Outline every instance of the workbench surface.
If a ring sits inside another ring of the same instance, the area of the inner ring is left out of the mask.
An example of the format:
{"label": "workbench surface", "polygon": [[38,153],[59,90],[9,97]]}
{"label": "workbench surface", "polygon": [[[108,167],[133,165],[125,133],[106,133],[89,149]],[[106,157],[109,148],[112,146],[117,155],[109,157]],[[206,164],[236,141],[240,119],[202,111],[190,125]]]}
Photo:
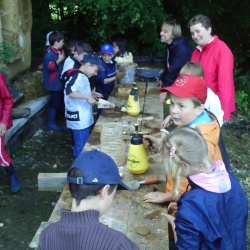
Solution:
{"label": "workbench surface", "polygon": [[[126,182],[130,180],[142,180],[146,178],[158,176],[161,180],[159,184],[141,185],[138,189],[131,192],[127,191],[117,191],[110,209],[104,215],[99,218],[101,222],[116,230],[120,231],[126,234],[128,238],[137,243],[141,249],[168,250],[168,224],[166,218],[160,215],[163,212],[167,212],[167,204],[158,204],[144,203],[141,198],[149,192],[158,190],[159,191],[165,192],[165,185],[166,175],[164,166],[157,151],[148,151],[149,167],[146,173],[138,175],[131,174],[126,167],[126,160],[123,165],[123,174],[122,181]],[[105,109],[102,113],[94,127],[87,144],[83,150],[91,150],[100,147],[100,137],[101,125],[107,122],[120,122],[132,125],[137,122],[138,118],[152,116],[154,119],[150,121],[142,121],[142,125],[141,129],[149,132],[149,133],[160,137],[160,130],[163,119],[163,105],[158,101],[159,97],[158,88],[155,83],[148,83],[146,91],[146,86],[145,82],[138,82],[141,106],[142,111],[145,100],[144,112],[135,117],[130,116],[125,112],[121,112],[121,106],[126,107],[126,101],[132,85],[118,85],[108,100],[117,106],[113,109]],[[69,192],[68,185],[66,185],[49,219],[49,222],[54,222],[60,219],[61,208],[70,209],[71,205],[71,196]],[[126,143],[126,155],[131,136],[124,135],[123,138]],[[44,227],[48,224],[44,222]],[[146,92],[146,98],[143,97]]]}

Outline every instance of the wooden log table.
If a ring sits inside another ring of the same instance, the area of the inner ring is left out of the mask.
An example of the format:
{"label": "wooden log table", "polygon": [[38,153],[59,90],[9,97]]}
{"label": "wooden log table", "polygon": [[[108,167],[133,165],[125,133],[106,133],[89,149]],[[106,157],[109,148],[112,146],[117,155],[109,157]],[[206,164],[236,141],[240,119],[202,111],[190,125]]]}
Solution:
{"label": "wooden log table", "polygon": [[[122,181],[125,182],[132,180],[142,180],[146,178],[158,176],[161,180],[160,184],[142,185],[137,190],[127,191],[117,191],[110,209],[104,215],[99,218],[101,222],[116,230],[123,232],[130,239],[138,244],[141,249],[147,249],[168,250],[168,224],[165,218],[160,215],[168,210],[166,204],[158,204],[144,203],[141,198],[149,192],[158,191],[165,192],[165,185],[166,175],[164,167],[159,155],[157,152],[148,152],[149,166],[148,170],[143,174],[137,175],[131,174],[126,167],[126,161],[123,165],[123,174]],[[122,106],[126,106],[126,102],[132,85],[118,85],[108,100],[117,106],[113,109],[105,109],[102,113],[94,127],[87,144],[83,150],[91,150],[100,147],[100,137],[101,125],[108,122],[120,122],[128,124],[131,126],[138,121],[139,118],[152,116],[154,120],[148,121],[142,121],[142,130],[146,130],[152,135],[160,136],[160,129],[163,118],[163,105],[158,100],[159,95],[158,88],[155,83],[149,83],[146,91],[145,89],[146,85],[144,82],[138,82],[139,93],[142,111],[144,104],[144,113],[134,117],[130,116],[125,112],[121,112]],[[67,185],[66,185],[50,217],[48,222],[43,222],[29,246],[34,248],[38,245],[38,241],[41,230],[50,223],[60,220],[61,208],[70,209],[72,199]],[[126,143],[126,154],[130,142],[131,136],[124,134],[123,138]],[[146,92],[146,98],[143,97]]]}

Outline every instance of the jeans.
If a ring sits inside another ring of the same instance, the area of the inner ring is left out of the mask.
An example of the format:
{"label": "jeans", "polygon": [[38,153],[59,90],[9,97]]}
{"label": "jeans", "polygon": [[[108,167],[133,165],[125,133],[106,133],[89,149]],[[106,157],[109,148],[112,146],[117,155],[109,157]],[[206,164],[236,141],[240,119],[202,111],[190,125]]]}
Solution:
{"label": "jeans", "polygon": [[84,128],[86,129],[76,130],[72,129],[73,138],[74,142],[73,153],[74,158],[76,158],[82,151],[86,143],[87,142],[90,135],[90,131],[89,128]]}

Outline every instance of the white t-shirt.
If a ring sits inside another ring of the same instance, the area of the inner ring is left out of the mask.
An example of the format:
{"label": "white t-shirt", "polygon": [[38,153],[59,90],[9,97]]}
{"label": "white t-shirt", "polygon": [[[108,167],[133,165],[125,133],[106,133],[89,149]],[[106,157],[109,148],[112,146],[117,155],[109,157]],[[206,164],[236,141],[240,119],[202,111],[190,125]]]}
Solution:
{"label": "white t-shirt", "polygon": [[223,118],[224,112],[221,107],[221,103],[218,96],[209,88],[207,88],[207,97],[206,101],[204,105],[207,110],[213,113],[216,117],[220,125],[220,128],[223,124]]}
{"label": "white t-shirt", "polygon": [[92,105],[88,103],[89,102],[85,99],[72,98],[68,96],[72,92],[79,92],[83,94],[92,95],[92,94],[88,77],[85,74],[81,73],[77,73],[72,75],[66,83],[65,86],[64,94],[65,110],[65,114],[67,126],[68,128],[77,130],[84,129],[89,127],[93,124],[94,120],[92,110]]}

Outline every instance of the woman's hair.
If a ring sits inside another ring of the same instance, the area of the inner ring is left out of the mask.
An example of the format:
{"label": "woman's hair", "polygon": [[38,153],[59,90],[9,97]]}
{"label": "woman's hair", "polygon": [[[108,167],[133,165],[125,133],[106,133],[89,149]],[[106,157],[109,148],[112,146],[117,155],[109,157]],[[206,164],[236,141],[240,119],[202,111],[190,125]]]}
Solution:
{"label": "woman's hair", "polygon": [[122,57],[127,53],[129,53],[128,49],[127,42],[125,39],[121,38],[118,38],[114,40],[114,43],[118,46],[119,50],[117,54],[115,55],[118,57]]}
{"label": "woman's hair", "polygon": [[172,33],[173,39],[174,39],[178,38],[182,36],[182,32],[181,27],[180,25],[174,22],[170,21],[166,22],[165,21],[162,25],[162,26],[164,25],[168,25],[172,26]]}
{"label": "woman's hair", "polygon": [[[76,199],[76,202],[78,206],[82,200],[87,198],[88,197],[93,196],[97,196],[98,195],[100,191],[105,185],[101,185],[85,184],[75,184],[69,183],[69,189],[73,198]],[[81,172],[78,168],[71,168],[73,169],[69,172],[69,176],[72,177],[83,177],[82,173]],[[108,194],[111,194],[113,192],[117,185],[115,184],[110,184],[110,187],[108,191]]]}
{"label": "woman's hair", "polygon": [[211,35],[213,35],[213,32],[212,23],[209,17],[208,17],[204,15],[199,14],[195,16],[188,22],[188,28],[190,28],[190,26],[194,26],[193,25],[201,23],[204,28],[207,29],[210,27],[211,27]]}
{"label": "woman's hair", "polygon": [[206,142],[198,130],[188,127],[182,127],[174,130],[164,137],[160,149],[161,155],[163,159],[168,165],[169,171],[171,171],[171,176],[173,183],[173,188],[172,192],[174,197],[178,197],[178,190],[180,182],[180,175],[188,176],[194,174],[203,172],[208,173],[211,168],[210,163],[208,159],[208,148]]}
{"label": "woman's hair", "polygon": [[195,62],[190,61],[186,63],[181,69],[179,75],[193,75],[204,78],[204,71],[201,64],[196,62]]}

